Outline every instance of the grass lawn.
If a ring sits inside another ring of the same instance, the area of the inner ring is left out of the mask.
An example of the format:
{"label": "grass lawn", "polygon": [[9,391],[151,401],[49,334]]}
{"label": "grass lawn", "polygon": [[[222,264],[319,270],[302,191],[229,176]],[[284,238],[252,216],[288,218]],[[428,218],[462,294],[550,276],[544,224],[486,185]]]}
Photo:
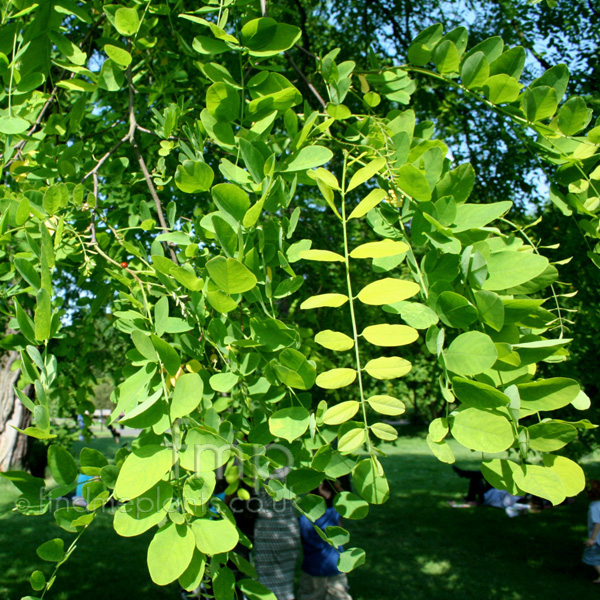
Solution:
{"label": "grass lawn", "polygon": [[[599,596],[600,592],[591,582],[593,571],[580,562],[586,531],[587,500],[582,494],[575,503],[511,519],[502,510],[490,508],[453,509],[447,505],[447,499],[459,499],[466,490],[466,480],[458,478],[449,466],[438,462],[429,452],[423,438],[402,436],[395,447],[387,447],[388,455],[384,462],[392,488],[391,498],[386,504],[373,508],[365,521],[344,522],[352,534],[351,545],[367,550],[367,563],[349,576],[353,600],[445,600],[456,598],[462,600],[562,600],[574,598],[582,600]],[[159,588],[150,582],[145,563],[145,552],[152,533],[133,539],[120,538],[113,532],[111,514],[100,514],[95,523],[83,536],[75,553],[63,567],[48,597],[59,600],[98,600],[108,598],[142,600],[177,598],[177,586]],[[51,566],[36,557],[35,548],[48,538],[59,537],[69,540],[73,537],[55,526],[52,516],[27,517],[12,513],[0,517],[0,600],[15,600],[32,593],[27,579],[33,569],[40,568],[49,576]],[[478,456],[455,447],[458,466],[476,469]],[[0,481],[0,515],[17,496],[9,485]],[[93,440],[92,445],[110,456],[118,448],[110,437]],[[600,476],[600,462],[589,460],[584,468],[593,476]]]}

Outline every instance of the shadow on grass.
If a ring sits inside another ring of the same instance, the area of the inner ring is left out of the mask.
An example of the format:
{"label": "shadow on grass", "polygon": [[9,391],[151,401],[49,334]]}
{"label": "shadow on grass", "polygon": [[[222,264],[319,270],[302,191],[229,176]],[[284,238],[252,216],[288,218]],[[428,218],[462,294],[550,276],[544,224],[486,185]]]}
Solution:
{"label": "shadow on grass", "polygon": [[[444,465],[431,456],[416,454],[390,456],[383,461],[390,480],[392,495],[386,504],[373,508],[365,521],[345,522],[351,533],[351,544],[367,550],[367,564],[349,575],[353,600],[393,599],[462,600],[544,600],[597,597],[592,581],[592,569],[580,563],[586,531],[587,499],[582,494],[574,504],[559,506],[539,513],[510,518],[500,509],[485,507],[454,509],[447,504],[447,499],[457,499],[466,493],[465,480],[457,477],[449,465]],[[477,469],[477,461],[461,462],[461,466]]]}
{"label": "shadow on grass", "polygon": [[[146,549],[152,537],[151,533],[132,539],[121,538],[112,530],[112,514],[99,514],[96,520],[80,539],[77,549],[67,562],[60,569],[55,583],[47,596],[55,600],[73,600],[83,598],[87,600],[125,599],[129,600],[144,599],[164,599],[177,597],[177,586],[162,588],[154,585],[150,579],[146,565]],[[30,517],[14,514],[0,518],[0,597],[4,600],[19,600],[22,596],[33,595],[28,579],[34,569],[41,569],[48,579],[55,565],[43,561],[36,556],[35,549],[45,541],[57,537],[65,539],[65,549],[70,544],[74,536],[58,528],[52,516]]]}

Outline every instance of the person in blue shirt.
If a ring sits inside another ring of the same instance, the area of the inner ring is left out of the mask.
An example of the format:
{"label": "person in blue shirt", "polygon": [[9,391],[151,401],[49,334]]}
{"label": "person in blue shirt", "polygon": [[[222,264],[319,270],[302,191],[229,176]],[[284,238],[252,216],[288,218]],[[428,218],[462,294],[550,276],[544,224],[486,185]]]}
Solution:
{"label": "person in blue shirt", "polygon": [[298,589],[297,600],[353,600],[348,592],[349,588],[346,574],[339,571],[337,567],[339,555],[344,550],[342,546],[335,548],[323,540],[315,529],[315,525],[324,531],[326,527],[340,525],[342,519],[333,506],[334,490],[330,483],[325,481],[313,493],[321,496],[325,499],[327,507],[325,513],[313,524],[308,518],[303,515],[299,517],[301,539],[304,557],[302,564],[302,572]]}
{"label": "person in blue shirt", "polygon": [[593,582],[600,583],[600,481],[596,480],[590,480],[586,490],[590,503],[588,513],[588,538],[585,542],[586,547],[582,559],[584,563],[591,566],[595,569],[597,577]]}

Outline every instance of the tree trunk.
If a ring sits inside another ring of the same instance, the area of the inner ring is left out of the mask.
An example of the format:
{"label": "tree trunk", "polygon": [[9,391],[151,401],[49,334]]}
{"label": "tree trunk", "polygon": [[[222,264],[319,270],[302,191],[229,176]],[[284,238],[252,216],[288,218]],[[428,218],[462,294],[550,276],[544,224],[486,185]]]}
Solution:
{"label": "tree trunk", "polygon": [[[23,405],[14,392],[14,387],[17,383],[20,375],[20,369],[12,370],[13,365],[19,358],[19,353],[15,351],[10,351],[0,357],[0,471],[4,472],[12,468],[24,466],[28,447],[28,437],[17,432],[12,426],[22,429],[28,427],[31,421],[31,413]],[[24,392],[29,395],[30,390],[25,388]]]}

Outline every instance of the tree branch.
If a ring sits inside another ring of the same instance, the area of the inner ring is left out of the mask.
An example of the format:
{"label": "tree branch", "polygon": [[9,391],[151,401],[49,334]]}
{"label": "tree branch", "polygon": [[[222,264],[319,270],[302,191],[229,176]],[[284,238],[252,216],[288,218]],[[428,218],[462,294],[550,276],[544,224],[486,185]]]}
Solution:
{"label": "tree branch", "polygon": [[291,65],[303,81],[308,88],[317,99],[323,108],[324,109],[326,108],[327,104],[311,82],[308,79],[301,70],[292,58],[288,51],[286,51],[285,54],[289,61]]}
{"label": "tree branch", "polygon": [[[124,140],[130,142],[135,153],[151,196],[154,202],[160,224],[164,231],[168,231],[168,227],[162,209],[161,203],[144,159],[135,138],[135,133],[137,126],[135,114],[134,97],[134,88],[132,80],[132,69],[131,64],[127,68],[127,79],[129,91],[129,130],[127,135]],[[172,246],[168,244],[168,248],[172,261],[177,264],[177,258]]]}

